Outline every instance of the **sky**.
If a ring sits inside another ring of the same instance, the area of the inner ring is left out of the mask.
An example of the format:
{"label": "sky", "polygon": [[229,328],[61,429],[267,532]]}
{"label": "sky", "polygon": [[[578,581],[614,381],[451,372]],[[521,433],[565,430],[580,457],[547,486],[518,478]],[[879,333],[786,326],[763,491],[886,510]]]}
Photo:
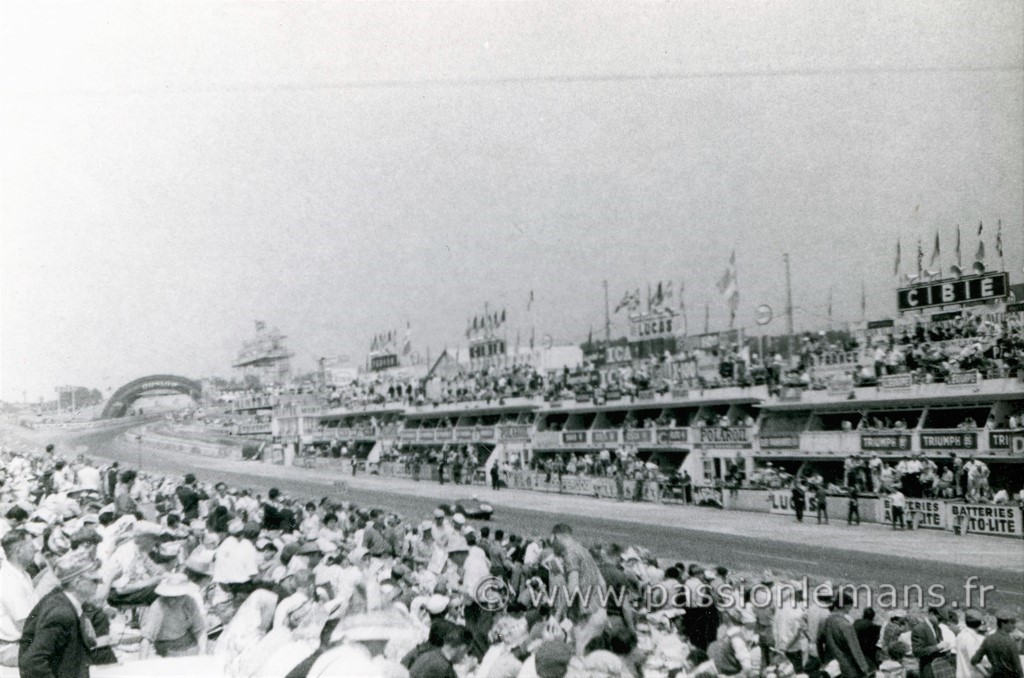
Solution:
{"label": "sky", "polygon": [[[430,2],[0,3],[0,399],[51,398],[60,384],[109,389],[149,373],[230,376],[232,359],[259,319],[287,334],[298,368],[311,369],[318,357],[346,355],[361,364],[375,333],[408,328],[418,353],[464,346],[467,320],[488,310],[507,309],[509,343],[547,334],[558,344],[604,334],[604,280],[613,309],[625,291],[669,280],[682,284],[690,333],[703,331],[705,304],[712,331],[728,327],[729,310],[714,286],[735,250],[740,303],[735,325],[752,329],[759,304],[776,309],[769,332],[784,332],[785,252],[790,255],[796,328],[824,328],[831,295],[835,322],[860,321],[863,284],[869,319],[895,315],[895,241],[902,243],[903,272],[914,271],[920,238],[928,266],[937,232],[943,268],[951,265],[958,223],[966,261],[974,254],[981,221],[991,269],[1003,267],[1020,283],[1024,261],[1024,6],[1018,1],[729,2],[629,3]],[[1004,263],[993,253],[1001,219]],[[626,331],[622,314],[613,317],[613,335]]]}

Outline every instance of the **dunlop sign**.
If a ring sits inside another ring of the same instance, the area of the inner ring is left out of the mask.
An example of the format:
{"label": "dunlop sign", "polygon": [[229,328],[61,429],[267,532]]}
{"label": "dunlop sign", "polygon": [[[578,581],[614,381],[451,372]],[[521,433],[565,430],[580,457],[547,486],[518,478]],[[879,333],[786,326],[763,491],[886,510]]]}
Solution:
{"label": "dunlop sign", "polygon": [[959,304],[967,302],[993,300],[1006,297],[1009,289],[1007,273],[993,273],[973,277],[898,289],[898,308],[900,312],[935,306]]}

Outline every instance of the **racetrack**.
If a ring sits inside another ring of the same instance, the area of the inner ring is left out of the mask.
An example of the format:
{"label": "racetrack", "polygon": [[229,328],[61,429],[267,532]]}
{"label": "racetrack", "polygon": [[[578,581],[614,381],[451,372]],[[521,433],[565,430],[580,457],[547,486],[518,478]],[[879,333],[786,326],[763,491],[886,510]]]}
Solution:
{"label": "racetrack", "polygon": [[[724,565],[732,570],[757,573],[767,568],[796,579],[806,575],[816,581],[850,582],[897,588],[940,585],[947,600],[964,603],[965,582],[972,576],[982,585],[996,587],[986,593],[986,607],[1007,606],[1020,609],[1024,601],[1024,540],[980,536],[958,537],[934,531],[896,533],[879,526],[846,527],[845,521],[834,520],[832,526],[792,525],[786,518],[764,514],[719,511],[711,508],[620,504],[604,500],[517,491],[493,492],[481,487],[457,487],[381,478],[342,478],[337,472],[276,467],[254,462],[235,462],[149,451],[142,456],[142,469],[179,476],[191,471],[205,481],[222,480],[236,486],[266,491],[273,485],[296,497],[318,498],[326,495],[368,506],[380,506],[396,511],[418,523],[441,502],[476,494],[496,507],[493,525],[514,533],[547,535],[556,522],[568,522],[584,542],[610,542],[647,547],[662,560]],[[124,468],[135,468],[140,459],[139,448],[123,439],[123,429],[68,434],[66,445],[88,445],[88,455],[119,461]],[[337,479],[347,482],[344,492],[332,485]],[[971,601],[979,604],[976,590]]]}

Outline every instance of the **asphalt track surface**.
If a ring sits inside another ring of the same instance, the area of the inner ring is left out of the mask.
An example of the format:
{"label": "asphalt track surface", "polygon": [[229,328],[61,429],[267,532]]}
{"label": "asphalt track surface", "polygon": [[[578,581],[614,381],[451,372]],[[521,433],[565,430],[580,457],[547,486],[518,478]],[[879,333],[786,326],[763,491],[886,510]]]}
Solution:
{"label": "asphalt track surface", "polygon": [[[581,541],[645,546],[660,558],[672,562],[722,564],[734,571],[758,573],[767,568],[794,578],[808,576],[814,581],[848,582],[872,585],[877,593],[892,586],[902,592],[904,587],[918,585],[927,592],[929,586],[940,585],[947,599],[963,604],[965,583],[969,577],[996,589],[986,592],[986,608],[1007,606],[1020,610],[1024,604],[1024,545],[1018,540],[997,540],[1012,554],[1014,549],[1021,553],[1021,566],[1016,570],[971,567],[934,560],[924,560],[886,555],[882,545],[877,553],[841,549],[841,544],[805,545],[773,541],[771,533],[759,538],[710,532],[676,525],[654,524],[642,526],[614,519],[615,504],[608,502],[608,518],[570,515],[550,509],[539,510],[496,502],[492,529],[503,528],[508,533],[548,535],[554,523],[569,522]],[[217,472],[217,480],[263,492],[275,485],[292,497],[316,499],[325,495],[336,496],[329,484],[335,479],[345,480],[335,472],[325,472],[318,482],[267,477],[226,470]],[[378,491],[349,487],[339,499],[348,499],[361,506],[387,508],[415,520],[426,518],[439,503],[436,498],[389,492],[385,486]],[[83,433],[67,440],[70,445],[88,445],[89,454],[119,461],[123,468],[136,468],[139,461],[139,450],[122,438],[123,429]],[[203,479],[206,474],[190,464],[190,460],[170,452],[146,453],[142,461],[143,470],[180,476],[192,470]],[[452,489],[451,500],[473,494],[472,487]],[[900,599],[894,606],[905,607],[906,603]],[[964,540],[964,549],[972,543]]]}

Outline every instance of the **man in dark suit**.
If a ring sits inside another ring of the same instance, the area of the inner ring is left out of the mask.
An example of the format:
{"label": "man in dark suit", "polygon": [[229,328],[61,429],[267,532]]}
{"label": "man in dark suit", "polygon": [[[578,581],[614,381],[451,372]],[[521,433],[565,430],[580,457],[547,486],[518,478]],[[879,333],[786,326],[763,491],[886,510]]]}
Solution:
{"label": "man in dark suit", "polygon": [[952,667],[955,676],[955,664],[951,667],[951,647],[942,640],[942,635],[939,625],[943,611],[935,607],[929,607],[926,618],[916,623],[913,627],[911,633],[911,646],[912,654],[918,658],[921,678],[947,678]]}
{"label": "man in dark suit", "polygon": [[873,608],[869,607],[864,610],[862,617],[854,622],[854,629],[858,639],[862,652],[873,669],[876,669],[879,663],[877,657],[877,647],[881,630],[881,627],[875,623],[875,612]]}
{"label": "man in dark suit", "polygon": [[862,678],[870,674],[871,668],[861,649],[850,614],[854,601],[848,592],[841,592],[837,597],[831,614],[823,623],[819,631],[817,639],[818,655],[823,666],[834,660],[838,662],[841,678]]}
{"label": "man in dark suit", "polygon": [[101,578],[98,563],[85,554],[73,552],[61,558],[53,568],[60,586],[40,600],[26,619],[20,644],[19,667],[21,678],[89,678],[89,650],[98,646],[95,632],[82,610],[82,604],[93,600],[97,595]]}

